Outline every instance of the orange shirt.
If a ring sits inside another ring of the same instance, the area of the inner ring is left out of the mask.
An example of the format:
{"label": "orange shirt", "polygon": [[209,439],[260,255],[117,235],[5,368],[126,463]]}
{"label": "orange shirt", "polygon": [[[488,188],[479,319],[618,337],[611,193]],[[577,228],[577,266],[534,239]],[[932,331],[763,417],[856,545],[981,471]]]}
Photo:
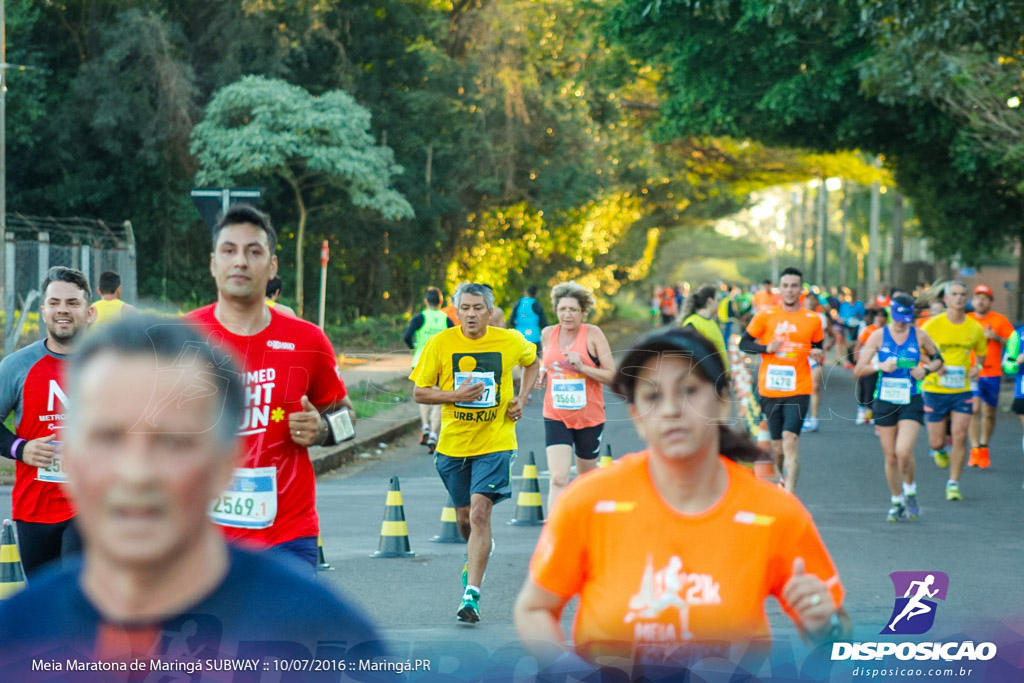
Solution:
{"label": "orange shirt", "polygon": [[864,327],[864,328],[860,333],[857,340],[861,345],[865,344],[867,340],[873,332],[880,328],[878,325],[872,323]]}
{"label": "orange shirt", "polygon": [[768,345],[775,340],[779,340],[781,345],[775,354],[762,354],[758,375],[758,386],[760,395],[767,398],[807,395],[812,393],[812,379],[808,360],[812,343],[823,342],[824,332],[820,318],[817,314],[804,308],[792,313],[784,311],[780,306],[757,311],[746,330],[763,345]]}
{"label": "orange shirt", "polygon": [[753,306],[759,310],[772,306],[776,304],[776,295],[769,291],[762,290],[756,292],[753,297]]}
{"label": "orange shirt", "polygon": [[710,509],[695,515],[681,514],[665,502],[652,482],[649,465],[650,454],[646,451],[625,456],[615,466],[596,471],[575,481],[562,493],[540,537],[530,565],[530,577],[541,588],[562,597],[580,596],[572,637],[577,653],[591,662],[604,655],[626,656],[670,652],[684,644],[705,641],[743,642],[771,635],[763,603],[773,595],[792,618],[794,613],[781,597],[795,558],[803,557],[807,571],[824,580],[837,607],[845,594],[833,563],[808,512],[795,497],[757,478],[746,468],[721,457],[729,478],[726,492]]}
{"label": "orange shirt", "polygon": [[[981,324],[984,329],[990,328],[999,336],[1008,340],[1015,330],[1013,324],[1002,314],[990,310],[985,316],[979,316],[975,311],[967,314]],[[987,340],[987,349],[984,364],[979,374],[982,377],[1002,377],[1002,365],[1003,345],[993,340]]]}
{"label": "orange shirt", "polygon": [[452,304],[441,309],[447,316],[452,322],[454,326],[459,326],[461,323],[457,316],[457,310],[453,304]]}
{"label": "orange shirt", "polygon": [[[603,384],[588,378],[569,364],[559,345],[561,325],[556,324],[543,351],[543,364],[547,377],[543,407],[543,417],[560,421],[570,429],[583,429],[603,424],[605,420]],[[591,357],[587,346],[589,327],[585,322],[578,332],[572,345],[568,350],[579,353],[585,366],[598,367]]]}

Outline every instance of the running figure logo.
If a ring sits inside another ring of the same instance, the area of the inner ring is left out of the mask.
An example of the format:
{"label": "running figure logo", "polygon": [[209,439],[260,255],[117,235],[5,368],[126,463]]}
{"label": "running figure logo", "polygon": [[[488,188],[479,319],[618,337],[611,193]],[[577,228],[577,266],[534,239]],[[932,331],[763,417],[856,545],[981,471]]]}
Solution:
{"label": "running figure logo", "polygon": [[903,571],[890,574],[896,594],[894,609],[887,625],[880,633],[889,634],[916,635],[925,633],[933,626],[937,605],[932,599],[945,600],[949,585],[948,575],[943,572],[935,571],[924,572]]}

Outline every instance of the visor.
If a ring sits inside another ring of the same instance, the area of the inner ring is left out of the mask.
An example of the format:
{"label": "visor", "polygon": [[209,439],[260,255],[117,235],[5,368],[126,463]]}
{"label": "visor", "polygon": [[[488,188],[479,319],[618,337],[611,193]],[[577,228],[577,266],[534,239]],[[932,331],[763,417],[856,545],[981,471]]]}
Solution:
{"label": "visor", "polygon": [[901,305],[895,302],[893,302],[890,308],[891,317],[893,321],[903,323],[912,323],[914,319],[914,305]]}

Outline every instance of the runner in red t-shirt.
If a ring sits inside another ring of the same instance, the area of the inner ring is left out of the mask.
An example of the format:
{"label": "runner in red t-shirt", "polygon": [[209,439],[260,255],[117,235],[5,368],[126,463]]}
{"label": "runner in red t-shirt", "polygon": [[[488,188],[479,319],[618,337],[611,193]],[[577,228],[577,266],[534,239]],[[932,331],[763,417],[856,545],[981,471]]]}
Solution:
{"label": "runner in red t-shirt", "polygon": [[6,357],[0,365],[0,422],[13,412],[15,429],[14,435],[0,424],[0,454],[16,460],[16,481],[12,492],[13,516],[17,527],[21,560],[27,575],[32,575],[42,565],[81,550],[81,543],[73,522],[75,511],[62,486],[66,480],[59,452],[60,435],[67,407],[67,394],[63,376],[65,360],[95,315],[89,304],[90,287],[83,273],[72,268],[54,267],[49,270],[42,284],[43,300],[40,311],[47,333],[46,337]]}
{"label": "runner in red t-shirt", "polygon": [[984,329],[987,342],[987,351],[984,364],[979,373],[976,387],[972,386],[974,397],[973,413],[967,432],[972,445],[968,465],[986,468],[990,465],[989,443],[995,426],[1001,380],[1003,374],[1001,365],[1004,347],[1014,331],[1014,326],[1005,316],[990,309],[995,295],[988,285],[982,284],[975,287],[972,303],[974,310],[967,315],[980,323]]}
{"label": "runner in red t-shirt", "polygon": [[245,437],[245,456],[230,487],[211,509],[211,516],[230,538],[265,547],[289,551],[316,568],[319,525],[315,505],[315,478],[307,447],[324,444],[331,434],[321,413],[343,406],[354,412],[337,368],[333,347],[320,329],[301,319],[276,313],[263,303],[267,281],[277,273],[276,235],[267,216],[247,205],[237,205],[228,210],[215,229],[211,268],[218,290],[218,302],[192,312],[188,317],[204,330],[209,343],[230,353],[243,369],[247,406],[238,434]]}

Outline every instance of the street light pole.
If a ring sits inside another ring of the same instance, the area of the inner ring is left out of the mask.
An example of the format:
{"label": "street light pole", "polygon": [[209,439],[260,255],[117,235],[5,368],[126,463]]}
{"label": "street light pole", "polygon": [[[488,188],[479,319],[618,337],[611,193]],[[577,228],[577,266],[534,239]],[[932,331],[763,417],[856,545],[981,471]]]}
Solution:
{"label": "street light pole", "polygon": [[5,0],[0,0],[0,305],[5,313],[5,330],[13,326],[12,306],[8,304],[8,299],[13,297],[13,292],[6,291],[6,231],[6,141],[5,137],[6,115],[6,77],[7,73],[6,50],[6,35]]}

